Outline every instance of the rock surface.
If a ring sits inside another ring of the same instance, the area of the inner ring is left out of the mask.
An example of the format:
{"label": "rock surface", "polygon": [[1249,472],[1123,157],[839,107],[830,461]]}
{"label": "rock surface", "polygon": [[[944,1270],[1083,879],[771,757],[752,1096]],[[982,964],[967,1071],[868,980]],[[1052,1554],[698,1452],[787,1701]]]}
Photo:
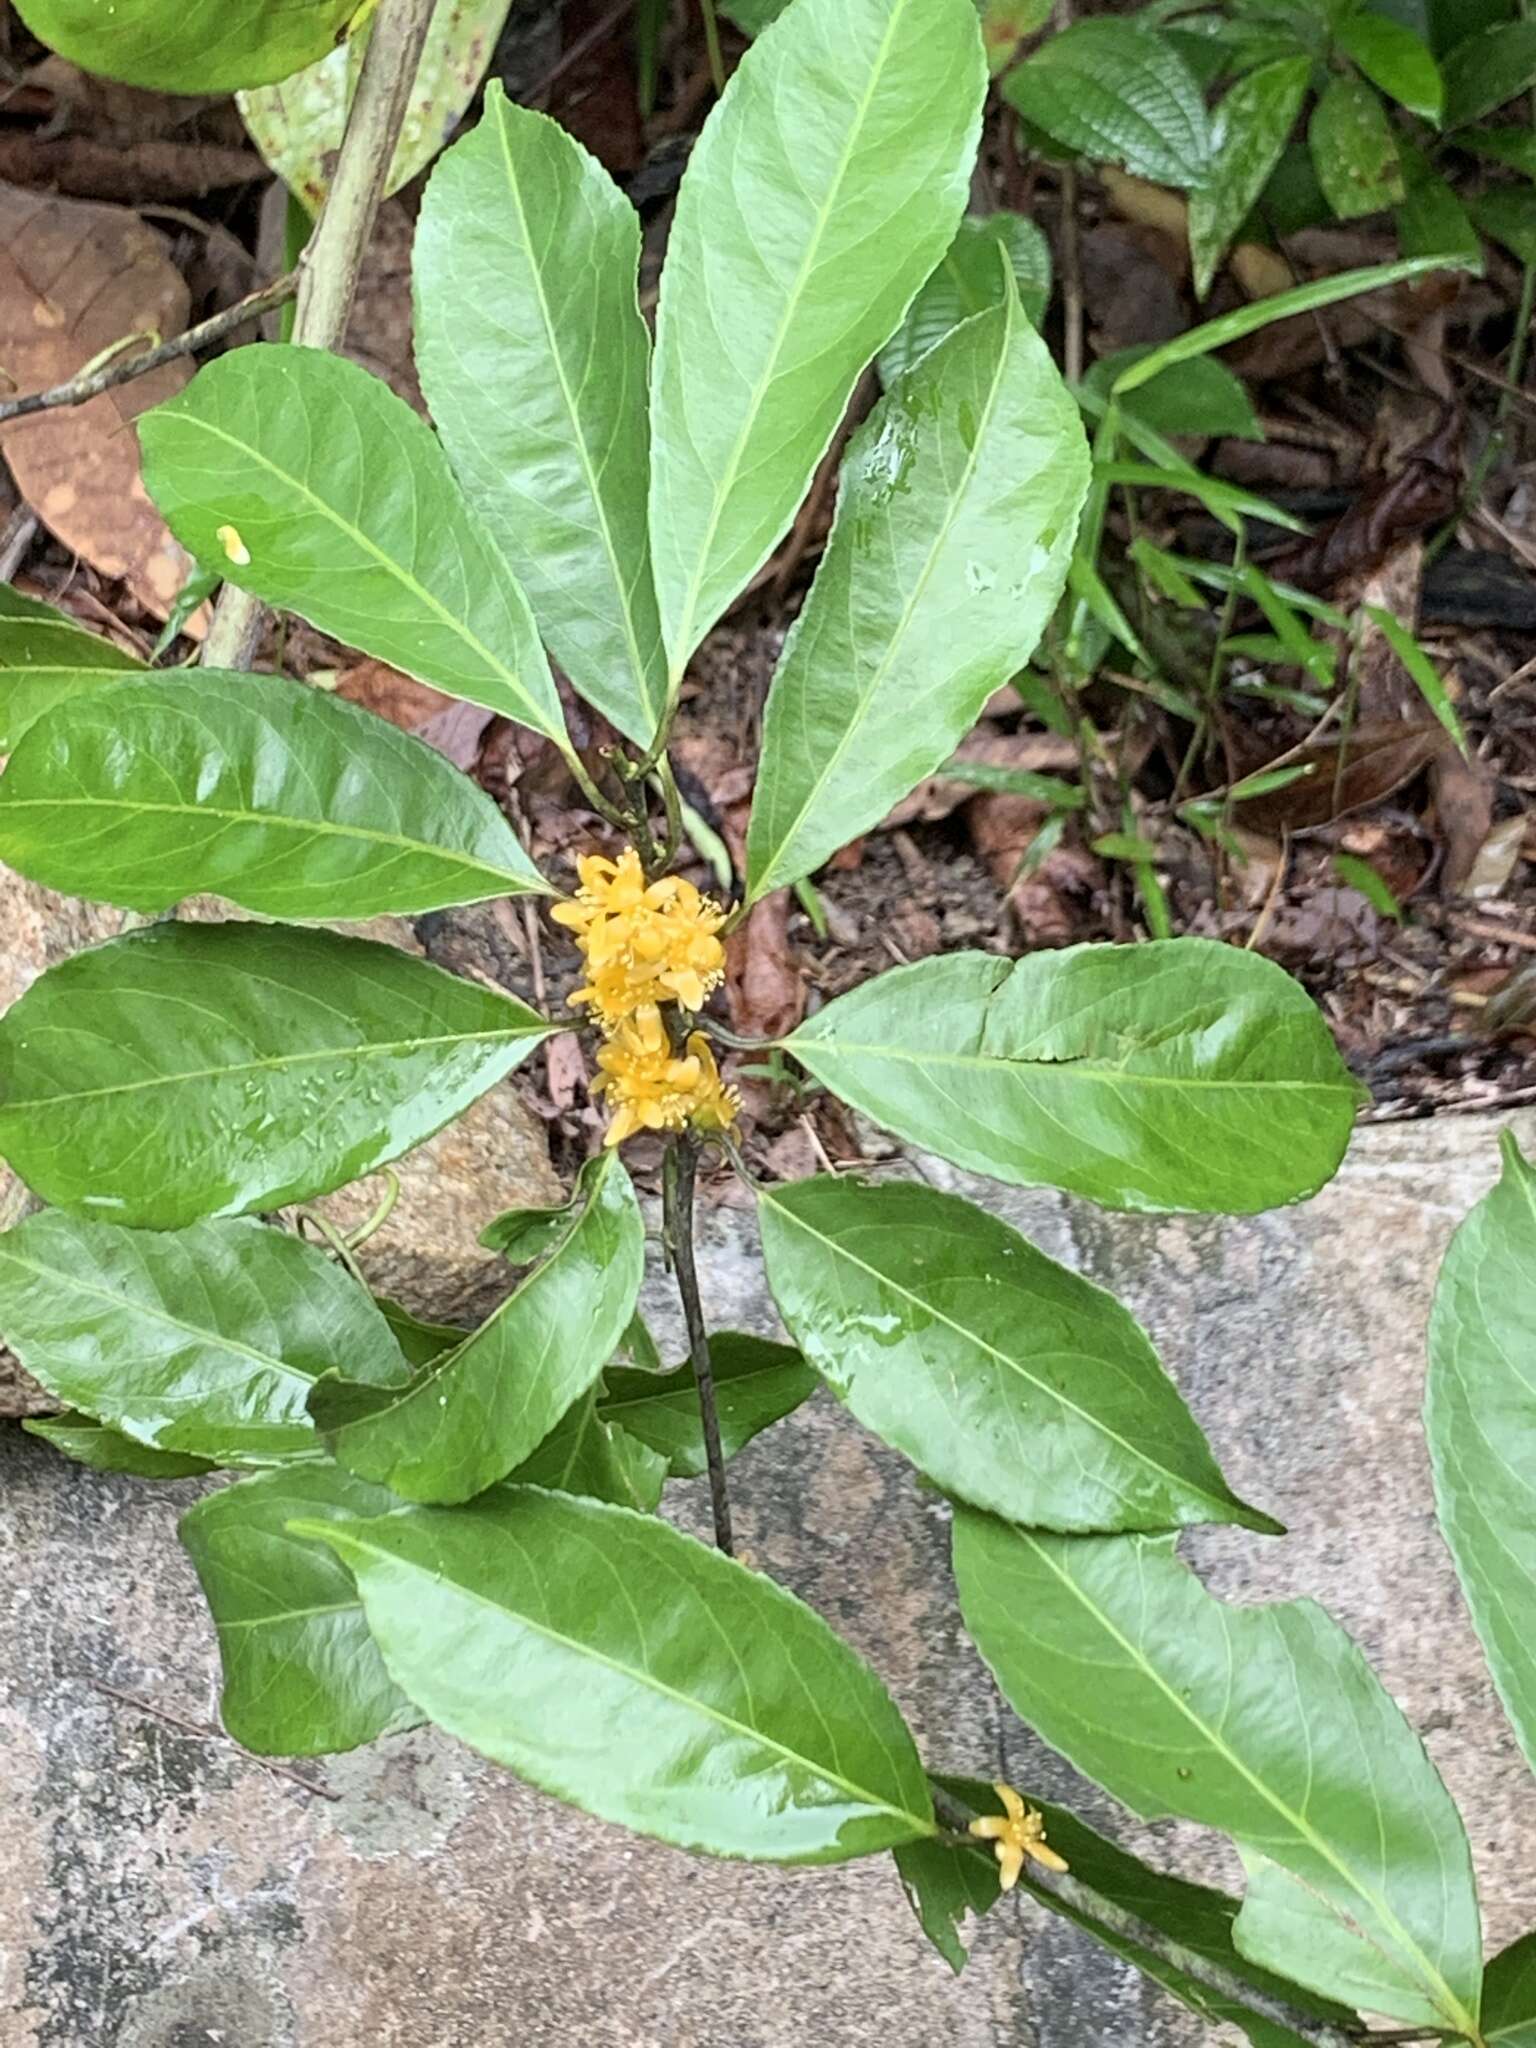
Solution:
{"label": "rock surface", "polygon": [[[79,1471],[14,1430],[0,1433],[0,1903],[0,2048],[476,2048],[502,2040],[540,2048],[772,2048],[812,2041],[820,2048],[1191,2048],[1223,2039],[1029,1903],[991,1915],[958,1982],[918,1939],[888,1861],[787,1872],[694,1861],[571,1814],[428,1731],[302,1768],[335,1796],[317,1797],[233,1749],[97,1689],[105,1685],[198,1725],[212,1719],[218,1681],[213,1639],[173,1525],[196,1486],[157,1488]],[[1536,1922],[1536,1794],[1495,1701],[1436,1529],[1419,1421],[1423,1329],[1434,1271],[1451,1228],[1495,1174],[1495,1125],[1454,1118],[1362,1131],[1341,1180],[1307,1207],[1244,1220],[1110,1218],[1050,1195],[997,1190],[925,1161],[930,1177],[989,1201],[1059,1257],[1123,1292],[1151,1328],[1237,1487],[1290,1525],[1285,1541],[1209,1532],[1190,1544],[1218,1590],[1238,1600],[1315,1593],[1354,1631],[1419,1728],[1468,1815],[1492,1947]],[[1182,1830],[1133,1828],[1010,1720],[963,1640],[947,1578],[945,1511],[824,1397],[747,1450],[734,1470],[741,1541],[855,1641],[890,1683],[932,1759],[1078,1800],[1093,1819],[1172,1868],[1237,1881],[1220,1845]],[[723,1322],[770,1329],[750,1220],[723,1210],[707,1224],[705,1280]],[[676,1338],[666,1286],[652,1276],[657,1328]],[[703,1507],[678,1489],[683,1520]]]}

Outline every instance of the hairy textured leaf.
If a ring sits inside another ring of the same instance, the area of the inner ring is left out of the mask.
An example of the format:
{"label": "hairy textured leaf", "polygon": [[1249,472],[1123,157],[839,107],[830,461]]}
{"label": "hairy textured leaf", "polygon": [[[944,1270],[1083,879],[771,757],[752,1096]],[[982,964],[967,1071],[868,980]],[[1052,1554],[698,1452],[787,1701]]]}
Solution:
{"label": "hairy textured leaf", "polygon": [[653,736],[666,698],[666,672],[647,539],[649,334],[637,304],[640,219],[600,165],[554,121],[512,103],[493,81],[480,125],[447,154],[427,187],[414,246],[417,360],[424,391],[460,484],[525,587],[544,636],[578,689],[628,737],[645,746]]}
{"label": "hairy textured leaf", "polygon": [[300,1528],[329,1540],[355,1572],[371,1630],[394,1680],[435,1723],[523,1777],[599,1817],[695,1851],[762,1861],[822,1863],[864,1854],[933,1832],[930,1796],[912,1739],[880,1681],[819,1617],[775,1583],[647,1515],[533,1488],[511,1487],[465,1509],[426,1509],[376,1521]]}
{"label": "hairy textured leaf", "polygon": [[145,481],[177,538],[201,561],[213,565],[239,586],[451,695],[468,699],[567,744],[559,700],[526,598],[494,541],[463,500],[434,434],[407,404],[357,364],[320,350],[268,343],[231,352],[205,366],[182,395],[140,421]]}
{"label": "hairy textured leaf", "polygon": [[[817,1375],[794,1348],[745,1333],[715,1330],[710,1336],[711,1361],[723,1455],[732,1459],[752,1438],[803,1404],[818,1384]],[[691,1366],[687,1362],[673,1371],[661,1374],[641,1369],[612,1368],[605,1374],[598,1412],[662,1455],[670,1475],[677,1478],[701,1477],[707,1465],[697,1390]]]}
{"label": "hairy textured leaf", "polygon": [[[314,215],[325,201],[365,51],[378,18],[375,13],[366,29],[306,68],[271,85],[236,95],[241,115],[264,160]],[[427,165],[449,139],[479,85],[509,10],[509,0],[436,0],[404,112],[400,134],[382,190],[386,195],[399,189]]]}
{"label": "hairy textured leaf", "polygon": [[1445,86],[1437,63],[1422,39],[1398,21],[1362,7],[1345,15],[1334,27],[1334,39],[1372,83],[1398,103],[1432,123],[1438,124],[1445,102]]}
{"label": "hairy textured leaf", "polygon": [[[644,1227],[632,1186],[615,1152],[594,1160],[584,1172],[585,1205],[558,1244],[481,1326],[394,1401],[343,1423],[334,1434],[334,1452],[341,1464],[413,1501],[457,1503],[468,1499],[504,1477],[536,1450],[562,1416],[592,1385],[629,1325],[643,1268]],[[316,1405],[321,1428],[330,1426],[323,1392]]]}
{"label": "hairy textured leaf", "polygon": [[1237,1500],[1225,1484],[1205,1439],[1138,1324],[1112,1296],[1048,1258],[1005,1223],[960,1198],[912,1183],[871,1184],[826,1176],[760,1190],[759,1210],[767,1278],[780,1312],[807,1359],[860,1420],[948,1492],[1014,1520],[1069,1532],[1164,1529],[1194,1522],[1231,1521],[1274,1533],[1279,1525]]}
{"label": "hairy textured leaf", "polygon": [[649,516],[656,587],[671,675],[676,680],[703,635],[760,566],[788,525],[864,366],[884,343],[951,240],[964,206],[986,84],[985,63],[973,0],[797,0],[792,13],[772,24],[746,54],[693,150],[680,193],[660,290],[652,397],[653,453]]}
{"label": "hairy textured leaf", "polygon": [[878,357],[879,376],[887,389],[965,319],[998,306],[1007,294],[1007,275],[1011,271],[1023,311],[1033,325],[1039,326],[1049,298],[1052,272],[1050,246],[1042,231],[1027,217],[1006,210],[962,220],[944,257],[915,298],[902,323]]}
{"label": "hairy textured leaf", "polygon": [[81,692],[100,689],[143,671],[144,663],[101,637],[88,632],[52,608],[23,598],[6,587],[10,601],[0,611],[0,754],[12,752],[31,725],[55,704]]}
{"label": "hairy textured leaf", "polygon": [[204,1475],[216,1469],[209,1460],[181,1453],[164,1451],[140,1442],[117,1429],[83,1413],[71,1410],[56,1416],[25,1418],[22,1429],[44,1440],[76,1462],[99,1471],[164,1480]]}
{"label": "hairy textured leaf", "polygon": [[287,678],[200,669],[123,683],[113,692],[71,697],[33,727],[0,782],[0,860],[56,890],[145,912],[161,912],[188,895],[211,891],[264,916],[301,919],[364,919],[383,912],[414,913],[547,887],[493,802],[440,753],[367,711]]}
{"label": "hairy textured leaf", "polygon": [[1308,140],[1319,183],[1336,217],[1346,220],[1373,213],[1404,198],[1405,190],[1401,164],[1387,112],[1373,88],[1359,80],[1333,77],[1315,108],[1308,128]]}
{"label": "hairy textured leaf", "polygon": [[833,527],[815,584],[785,647],[768,699],[747,851],[748,900],[807,875],[942,764],[973,724],[991,693],[1025,664],[1061,594],[1088,482],[1088,453],[1080,419],[1042,341],[1024,319],[1011,290],[1001,305],[964,323],[897,383],[849,445]]}
{"label": "hairy textured leaf", "polygon": [[1266,186],[1294,126],[1310,78],[1311,60],[1303,54],[1264,65],[1240,78],[1221,100],[1212,120],[1209,178],[1190,193],[1189,237],[1197,297],[1204,298],[1227,249]]}
{"label": "hairy textured leaf", "polygon": [[259,1754],[308,1755],[345,1751],[421,1719],[391,1681],[365,1621],[361,1602],[346,1565],[325,1542],[292,1533],[294,1519],[327,1523],[385,1515],[397,1506],[388,1494],[327,1464],[297,1466],[241,1482],[211,1495],[183,1514],[178,1529],[202,1584],[218,1633],[224,1680],[220,1714],[232,1737]]}
{"label": "hairy textured leaf", "polygon": [[308,1199],[370,1172],[427,1138],[512,1069],[552,1028],[521,1003],[380,944],[298,929],[184,923],[152,926],[83,952],[50,969],[0,1019],[0,1152],[44,1201],[166,1230],[210,1215],[269,1209]]}
{"label": "hairy textured leaf", "polygon": [[1015,1184],[1056,1186],[1114,1208],[1249,1213],[1311,1195],[1335,1173],[1349,1138],[1358,1092],[1318,1011],[1298,983],[1261,956],[1197,938],[1133,946],[1095,946],[1037,953],[1015,963],[980,954],[952,954],[894,970],[830,1003],[784,1042],[822,1084],[903,1137],[967,1167]]}
{"label": "hairy textured leaf", "polygon": [[1104,17],[1078,22],[1046,39],[1031,57],[1008,75],[1002,90],[1015,107],[1056,141],[1096,161],[1117,163],[1136,175],[1181,188],[1199,187],[1210,168],[1210,137],[1201,86],[1174,44],[1157,29]]}
{"label": "hairy textured leaf", "polygon": [[283,77],[328,51],[357,9],[358,0],[132,0],[132,4],[103,5],[103,0],[21,0],[17,10],[32,32],[59,54],[90,72],[168,93],[218,94]]}
{"label": "hairy textured leaf", "polygon": [[1481,1978],[1480,1929],[1470,1857],[1460,1817],[1415,1734],[1346,1633],[1314,1602],[1233,1608],[1211,1597],[1175,1556],[1170,1538],[1063,1539],[960,1509],[956,1516],[954,1566],[966,1626],[1016,1711],[1053,1747],[1142,1818],[1177,1816],[1231,1834],[1249,1863],[1250,1884],[1233,1936],[1245,1957],[1324,1994],[1408,2022],[1475,2033]]}
{"label": "hairy textured leaf", "polygon": [[1489,1962],[1486,1973],[1483,2015],[1483,2037],[1489,2048],[1536,2048],[1536,1932],[1521,1938]]}
{"label": "hairy textured leaf", "polygon": [[1527,1758],[1536,1770],[1536,1168],[1522,1156],[1511,1132],[1503,1134],[1503,1177],[1459,1227],[1440,1271],[1431,1318],[1425,1419],[1441,1524],[1502,1700]]}
{"label": "hairy textured leaf", "polygon": [[597,1409],[600,1386],[590,1390],[565,1415],[541,1445],[510,1475],[511,1481],[611,1502],[647,1513],[653,1512],[661,1499],[668,1473],[667,1458],[618,1424],[605,1421]]}
{"label": "hairy textured leaf", "polygon": [[1488,28],[1457,43],[1442,63],[1445,97],[1444,126],[1454,130],[1481,119],[1536,84],[1536,21],[1525,20]]}
{"label": "hairy textured leaf", "polygon": [[318,1450],[305,1404],[315,1378],[339,1368],[358,1381],[382,1388],[402,1384],[409,1373],[387,1325],[367,1294],[337,1264],[295,1236],[246,1221],[205,1222],[177,1232],[138,1231],[54,1212],[33,1216],[0,1238],[0,1334],[30,1372],[56,1397],[141,1443],[221,1463],[264,1463]]}

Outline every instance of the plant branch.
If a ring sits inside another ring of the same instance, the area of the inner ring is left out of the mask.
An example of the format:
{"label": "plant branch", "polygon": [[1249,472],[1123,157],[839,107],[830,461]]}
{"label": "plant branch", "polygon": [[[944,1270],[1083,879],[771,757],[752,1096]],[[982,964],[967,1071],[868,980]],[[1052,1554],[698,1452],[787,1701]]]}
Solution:
{"label": "plant branch", "polygon": [[[301,264],[292,340],[297,344],[329,350],[340,347],[436,0],[381,0],[366,50],[329,192]],[[239,669],[249,667],[261,629],[264,605],[252,594],[226,583],[202,651],[202,665]]]}
{"label": "plant branch", "polygon": [[117,386],[133,380],[169,362],[200,351],[244,325],[285,304],[298,291],[301,271],[297,268],[222,311],[147,350],[83,372],[67,382],[41,391],[0,402],[0,424],[47,410],[81,404]]}
{"label": "plant branch", "polygon": [[[1171,1938],[1152,1924],[1127,1911],[1070,1874],[1058,1874],[1029,1863],[1020,1882],[1038,1896],[1056,1898],[1070,1912],[1151,1953],[1209,1991],[1289,2031],[1312,2048],[1359,2048],[1362,2040],[1374,2042],[1377,2037],[1354,2035],[1265,1991],[1225,1966]],[[935,1813],[945,1827],[967,1829],[971,1816],[964,1806],[935,1786],[933,1793]],[[985,1853],[981,1842],[975,1843],[978,1853]]]}
{"label": "plant branch", "polygon": [[734,1555],[733,1529],[708,1340],[696,1273],[693,1232],[695,1184],[699,1151],[697,1140],[685,1133],[669,1144],[664,1161],[664,1239],[682,1302],[703,1431],[716,1545],[726,1555]]}

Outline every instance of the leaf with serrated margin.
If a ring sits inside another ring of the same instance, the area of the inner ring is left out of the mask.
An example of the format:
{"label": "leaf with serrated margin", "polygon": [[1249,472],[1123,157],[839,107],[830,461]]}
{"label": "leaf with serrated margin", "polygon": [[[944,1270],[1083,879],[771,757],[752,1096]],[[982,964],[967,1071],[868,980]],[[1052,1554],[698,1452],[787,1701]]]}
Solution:
{"label": "leaf with serrated margin", "polygon": [[1103,18],[1077,22],[1050,37],[1004,81],[1004,94],[1018,110],[1059,143],[1094,160],[1117,163],[1135,175],[1183,189],[1198,188],[1208,176],[1210,139],[1201,86],[1173,42],[1159,28]]}

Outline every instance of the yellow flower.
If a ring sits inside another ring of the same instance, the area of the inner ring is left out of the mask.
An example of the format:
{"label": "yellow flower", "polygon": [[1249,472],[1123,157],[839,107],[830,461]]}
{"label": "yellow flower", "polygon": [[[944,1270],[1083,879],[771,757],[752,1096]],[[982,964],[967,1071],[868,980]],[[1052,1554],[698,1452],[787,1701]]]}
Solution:
{"label": "yellow flower", "polygon": [[708,1041],[698,1032],[690,1036],[682,1056],[673,1051],[658,1008],[648,1003],[618,1024],[598,1055],[599,1075],[592,1085],[594,1094],[607,1092],[613,1113],[604,1144],[612,1147],[639,1130],[680,1130],[690,1122],[701,1129],[729,1129],[740,1109],[736,1092],[722,1083]]}
{"label": "yellow flower", "polygon": [[721,908],[681,877],[667,876],[647,885],[637,852],[627,847],[617,862],[591,854],[578,860],[580,888],[574,901],[555,907],[552,917],[572,930],[587,963],[588,981],[571,996],[572,1005],[591,1005],[603,1029],[610,1031],[642,1008],[675,999],[687,1010],[699,1010],[724,976],[724,948],[717,934],[725,919]]}
{"label": "yellow flower", "polygon": [[988,1815],[973,1819],[968,1826],[972,1836],[992,1840],[1001,1874],[1001,1889],[1006,1892],[1015,1886],[1027,1857],[1053,1872],[1064,1873],[1068,1868],[1066,1861],[1046,1844],[1043,1818],[1039,1812],[1028,1807],[1012,1787],[999,1782],[993,1788],[1005,1809],[1005,1816]]}

